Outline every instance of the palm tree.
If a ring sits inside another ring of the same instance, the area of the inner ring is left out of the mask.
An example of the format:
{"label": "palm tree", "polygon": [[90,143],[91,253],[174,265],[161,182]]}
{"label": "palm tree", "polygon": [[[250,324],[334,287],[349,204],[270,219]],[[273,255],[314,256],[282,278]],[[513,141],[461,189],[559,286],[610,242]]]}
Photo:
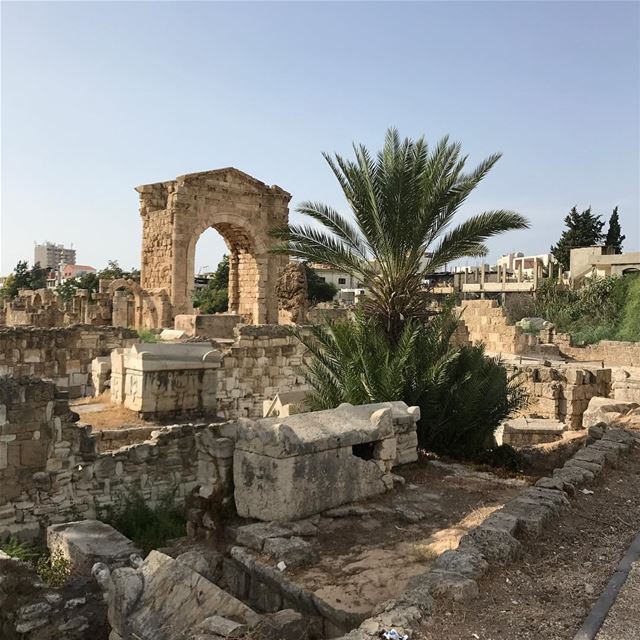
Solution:
{"label": "palm tree", "polygon": [[347,273],[364,284],[369,291],[364,304],[367,314],[378,318],[390,337],[398,341],[405,320],[427,315],[426,292],[423,282],[426,275],[461,257],[487,255],[486,239],[508,230],[528,228],[528,221],[522,216],[510,210],[485,211],[451,228],[452,219],[467,197],[500,158],[500,154],[491,155],[470,172],[464,172],[467,156],[461,156],[461,146],[445,137],[430,151],[425,139],[401,141],[396,129],[388,129],[382,150],[375,160],[363,145],[354,145],[355,161],[323,154],[340,184],[355,219],[355,225],[330,206],[316,202],[304,202],[296,209],[321,224],[325,229],[310,225],[289,225],[276,229],[273,235],[280,241],[271,251],[331,266]]}

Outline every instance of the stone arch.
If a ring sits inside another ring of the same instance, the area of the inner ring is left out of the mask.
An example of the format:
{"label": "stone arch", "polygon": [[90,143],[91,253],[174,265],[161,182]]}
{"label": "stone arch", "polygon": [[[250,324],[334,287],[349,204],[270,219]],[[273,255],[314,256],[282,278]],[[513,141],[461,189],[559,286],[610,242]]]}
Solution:
{"label": "stone arch", "polygon": [[193,235],[188,243],[185,278],[187,285],[186,298],[191,301],[196,246],[199,238],[209,228],[213,228],[221,235],[229,251],[229,313],[240,314],[250,322],[260,315],[259,301],[265,300],[267,295],[266,286],[267,278],[261,278],[261,265],[258,261],[259,257],[268,255],[268,249],[262,239],[256,236],[245,219],[240,216],[208,210],[201,212],[198,225],[194,225]]}
{"label": "stone arch", "polygon": [[143,240],[141,268],[141,287],[151,292],[163,287],[169,294],[173,315],[192,313],[191,293],[193,288],[195,249],[198,238],[209,227],[215,228],[225,240],[230,252],[230,311],[243,315],[248,322],[258,324],[278,322],[278,307],[275,289],[279,272],[287,261],[286,257],[270,255],[268,250],[271,243],[270,231],[273,227],[287,223],[290,194],[276,186],[269,186],[234,168],[223,169],[181,176],[172,181],[137,187],[140,197],[140,212],[143,222]]}
{"label": "stone arch", "polygon": [[[115,326],[132,327],[139,328],[141,325],[142,311],[142,292],[138,283],[129,279],[120,278],[113,281],[109,284],[108,291],[112,309],[112,323]],[[133,305],[131,305],[131,300],[126,294],[122,296],[117,293],[123,290],[133,296]]]}

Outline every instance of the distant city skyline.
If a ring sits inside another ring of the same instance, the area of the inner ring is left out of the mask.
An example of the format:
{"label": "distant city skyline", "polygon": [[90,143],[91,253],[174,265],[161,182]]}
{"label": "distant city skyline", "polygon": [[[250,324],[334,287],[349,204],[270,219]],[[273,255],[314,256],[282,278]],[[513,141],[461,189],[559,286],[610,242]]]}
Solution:
{"label": "distant city skyline", "polygon": [[[374,153],[381,148],[386,127],[396,126],[402,136],[425,136],[433,144],[446,133],[460,141],[472,167],[493,152],[502,151],[503,157],[465,205],[460,219],[486,209],[511,208],[530,218],[531,230],[507,233],[490,241],[490,264],[503,254],[519,251],[529,255],[546,253],[559,236],[569,209],[590,207],[606,221],[618,205],[626,252],[640,249],[640,4],[633,2],[227,3],[157,2],[36,3],[2,2],[2,182],[0,230],[0,274],[7,275],[19,260],[32,261],[34,239],[75,247],[79,263],[101,268],[114,259],[125,269],[140,268],[141,223],[135,186],[170,179],[189,172],[232,166],[292,193],[291,220],[305,219],[292,211],[303,200],[323,201],[348,214],[347,204],[320,152],[337,152],[349,157],[352,142],[363,143]],[[195,270],[214,270],[226,247],[219,234],[209,229],[197,245]]]}

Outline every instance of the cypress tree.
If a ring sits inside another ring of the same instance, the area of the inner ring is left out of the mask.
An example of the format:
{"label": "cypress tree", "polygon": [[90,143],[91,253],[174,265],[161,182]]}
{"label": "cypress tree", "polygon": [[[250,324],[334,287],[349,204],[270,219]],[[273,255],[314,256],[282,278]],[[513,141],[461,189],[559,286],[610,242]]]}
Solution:
{"label": "cypress tree", "polygon": [[622,254],[622,244],[626,237],[621,234],[621,228],[619,220],[618,207],[616,206],[613,211],[609,220],[605,244],[610,253],[618,254]]}

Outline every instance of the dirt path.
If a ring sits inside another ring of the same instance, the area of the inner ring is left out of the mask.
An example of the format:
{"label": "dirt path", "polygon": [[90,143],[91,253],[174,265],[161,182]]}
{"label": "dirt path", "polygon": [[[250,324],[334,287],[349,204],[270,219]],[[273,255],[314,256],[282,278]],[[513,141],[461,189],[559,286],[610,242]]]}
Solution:
{"label": "dirt path", "polygon": [[436,614],[413,639],[439,640],[571,640],[614,571],[617,564],[640,529],[640,454],[636,453],[622,461],[623,468],[608,471],[605,478],[590,488],[594,494],[579,493],[560,520],[556,520],[538,540],[525,542],[522,560],[508,567],[492,569],[479,583],[480,598],[463,606],[441,603]]}
{"label": "dirt path", "polygon": [[434,558],[446,550],[457,547],[460,539],[470,528],[478,525],[491,513],[522,490],[525,480],[501,478],[489,473],[479,473],[470,468],[455,465],[437,464],[424,461],[401,469],[406,484],[392,492],[358,504],[356,513],[349,515],[332,515],[350,512],[348,507],[328,511],[318,524],[319,533],[314,543],[318,552],[318,560],[312,566],[289,572],[290,577],[336,609],[366,617],[381,602],[390,598],[405,588],[410,578],[427,570]]}

